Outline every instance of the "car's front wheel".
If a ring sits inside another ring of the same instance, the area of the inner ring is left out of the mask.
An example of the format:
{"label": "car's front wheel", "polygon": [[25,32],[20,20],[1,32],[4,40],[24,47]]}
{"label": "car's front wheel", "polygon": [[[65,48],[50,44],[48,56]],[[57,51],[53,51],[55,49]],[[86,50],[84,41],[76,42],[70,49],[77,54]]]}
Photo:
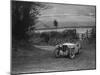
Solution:
{"label": "car's front wheel", "polygon": [[75,58],[75,54],[71,54],[68,56],[72,59]]}
{"label": "car's front wheel", "polygon": [[55,57],[60,57],[60,52],[57,48],[54,52],[55,53]]}
{"label": "car's front wheel", "polygon": [[76,54],[80,54],[80,50],[79,48]]}
{"label": "car's front wheel", "polygon": [[70,50],[69,57],[71,59],[75,58],[75,55],[74,51]]}

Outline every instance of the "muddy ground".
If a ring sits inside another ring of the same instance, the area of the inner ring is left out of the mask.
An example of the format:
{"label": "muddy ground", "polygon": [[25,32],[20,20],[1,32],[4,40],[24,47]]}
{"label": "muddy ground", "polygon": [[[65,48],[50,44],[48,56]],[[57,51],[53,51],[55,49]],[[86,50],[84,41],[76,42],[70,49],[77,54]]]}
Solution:
{"label": "muddy ground", "polygon": [[95,62],[96,58],[95,55],[96,53],[95,44],[85,44],[83,48],[81,49],[81,53],[74,58],[76,59],[62,58],[64,57],[60,58],[55,58],[54,53],[54,51],[55,47],[53,46],[43,46],[33,45],[35,46],[31,49],[33,50],[25,50],[23,53],[23,55],[20,55],[16,57],[12,56],[12,65],[11,63],[12,67],[12,73],[16,73],[14,74],[21,73],[27,73],[42,72],[58,71],[63,71],[78,70],[84,70],[95,69],[96,67],[96,60]]}

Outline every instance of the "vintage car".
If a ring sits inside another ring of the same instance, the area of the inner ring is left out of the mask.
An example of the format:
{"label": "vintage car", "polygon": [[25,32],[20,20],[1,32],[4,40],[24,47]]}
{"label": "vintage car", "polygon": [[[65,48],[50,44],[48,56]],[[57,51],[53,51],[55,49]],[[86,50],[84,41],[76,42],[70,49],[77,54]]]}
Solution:
{"label": "vintage car", "polygon": [[54,52],[55,53],[55,57],[59,57],[63,56],[67,57],[67,56],[72,59],[75,58],[76,54],[79,54],[80,52],[81,47],[80,43],[64,43],[62,44],[56,45],[56,48]]}

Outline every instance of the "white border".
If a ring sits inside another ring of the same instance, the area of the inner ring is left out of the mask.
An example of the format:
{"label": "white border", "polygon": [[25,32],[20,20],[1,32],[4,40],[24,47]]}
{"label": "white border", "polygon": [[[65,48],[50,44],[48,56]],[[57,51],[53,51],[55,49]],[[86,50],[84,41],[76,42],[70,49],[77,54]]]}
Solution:
{"label": "white border", "polygon": [[[10,69],[10,0],[1,0],[0,3],[0,9],[1,7],[0,14],[0,36],[1,34],[0,39],[0,52],[1,50],[0,55],[0,74],[3,75],[9,75]],[[26,1],[32,1],[47,2],[62,3],[77,4],[93,5],[96,5],[97,10],[96,14],[97,12],[97,19],[96,17],[97,21],[97,26],[96,24],[97,28],[97,44],[96,42],[97,47],[96,50],[97,48],[96,54],[97,52],[97,69],[95,70],[90,70],[78,71],[62,72],[46,73],[40,73],[36,75],[48,75],[46,74],[51,75],[67,75],[65,74],[72,75],[76,75],[74,74],[81,75],[79,74],[84,75],[88,75],[86,74],[91,75],[98,75],[100,72],[100,57],[99,59],[100,55],[100,51],[99,48],[100,50],[99,46],[100,42],[99,44],[100,40],[99,41],[100,37],[100,20],[99,22],[100,18],[100,0],[23,0]]]}

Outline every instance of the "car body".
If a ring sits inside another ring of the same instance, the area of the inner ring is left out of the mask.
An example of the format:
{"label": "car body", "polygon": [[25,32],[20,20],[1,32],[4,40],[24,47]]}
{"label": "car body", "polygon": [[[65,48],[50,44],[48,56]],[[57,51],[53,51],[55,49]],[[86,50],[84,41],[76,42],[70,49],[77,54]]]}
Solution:
{"label": "car body", "polygon": [[79,54],[80,52],[81,47],[80,43],[64,43],[62,44],[56,45],[55,53],[55,57],[65,56],[69,56],[71,59],[75,58],[76,54]]}

